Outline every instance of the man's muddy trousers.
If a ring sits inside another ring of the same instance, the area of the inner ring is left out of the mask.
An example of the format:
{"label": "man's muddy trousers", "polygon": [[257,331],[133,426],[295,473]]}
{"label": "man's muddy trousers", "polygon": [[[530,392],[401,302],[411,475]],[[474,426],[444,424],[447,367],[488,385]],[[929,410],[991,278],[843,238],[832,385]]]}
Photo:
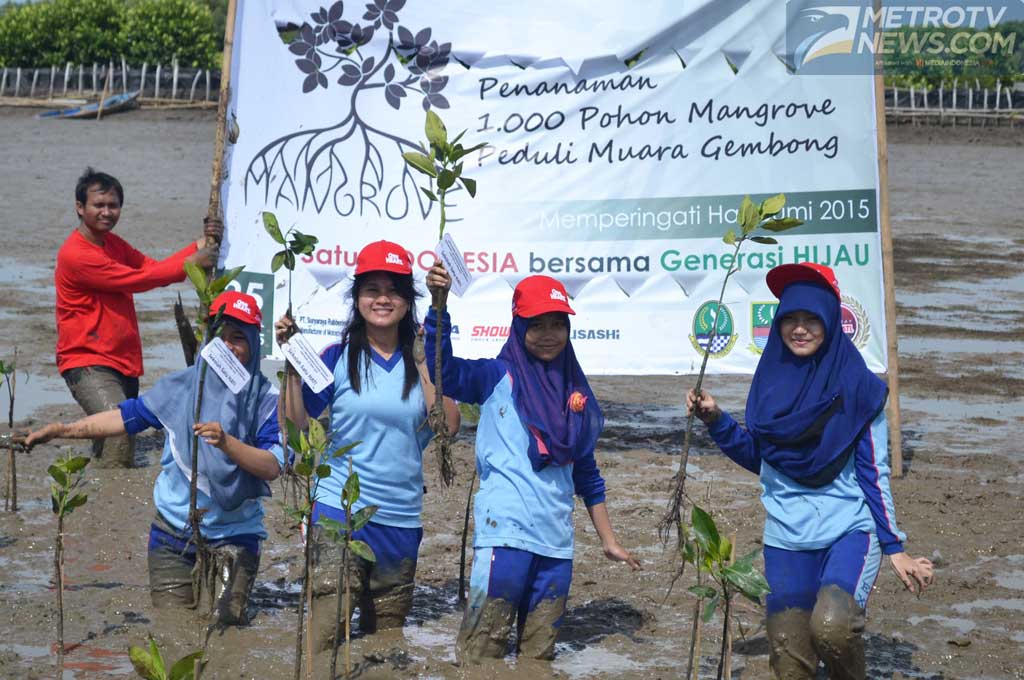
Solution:
{"label": "man's muddy trousers", "polygon": [[[125,399],[138,397],[139,389],[138,379],[125,376],[111,368],[102,365],[68,369],[62,375],[74,398],[88,415],[92,415],[116,408]],[[92,440],[93,467],[116,468],[132,467],[134,463],[135,441],[134,435],[125,434],[112,437]]]}

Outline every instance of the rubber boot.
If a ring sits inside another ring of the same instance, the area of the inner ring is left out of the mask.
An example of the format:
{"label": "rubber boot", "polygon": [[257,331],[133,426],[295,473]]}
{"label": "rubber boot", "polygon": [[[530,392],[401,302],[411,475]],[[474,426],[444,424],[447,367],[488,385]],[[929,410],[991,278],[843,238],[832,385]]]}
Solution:
{"label": "rubber boot", "polygon": [[767,619],[767,632],[770,648],[770,666],[774,677],[778,680],[814,680],[817,671],[818,657],[811,639],[811,622],[812,612],[806,609],[790,608],[774,614]]}
{"label": "rubber boot", "polygon": [[835,585],[828,585],[819,590],[815,607],[811,616],[810,626],[813,644],[826,667],[832,680],[864,680],[866,672],[864,643],[862,635],[865,625],[865,612],[850,594]]}

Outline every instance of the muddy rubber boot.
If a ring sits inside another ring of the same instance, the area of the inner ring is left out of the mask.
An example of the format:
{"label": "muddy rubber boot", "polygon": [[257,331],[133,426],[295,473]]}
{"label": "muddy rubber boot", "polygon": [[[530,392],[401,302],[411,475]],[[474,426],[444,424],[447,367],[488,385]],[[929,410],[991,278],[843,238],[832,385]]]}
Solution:
{"label": "muddy rubber boot", "polygon": [[[342,564],[343,558],[342,548],[325,537],[319,525],[315,525],[311,531],[312,549],[312,569],[310,579],[313,590],[311,628],[307,633],[312,641],[315,651],[325,651],[331,649],[334,640],[337,617],[338,597],[344,594],[343,583],[338,582],[339,568]],[[352,556],[349,562],[349,575],[351,598],[347,614],[350,618],[365,589],[367,577],[361,570],[358,564],[359,560]],[[340,628],[344,636],[344,619]]]}
{"label": "muddy rubber boot", "polygon": [[791,608],[775,614],[767,618],[767,632],[770,648],[770,666],[775,680],[815,680],[818,663],[818,657],[811,639],[811,611],[803,609]]}
{"label": "muddy rubber boot", "polygon": [[481,602],[475,604],[471,594],[471,600],[465,612],[457,639],[456,652],[459,663],[479,664],[486,659],[501,659],[505,656],[512,627],[517,612],[514,604],[501,598],[483,597]]}
{"label": "muddy rubber boot", "polygon": [[552,599],[543,599],[534,610],[529,612],[521,628],[519,636],[519,651],[521,655],[530,658],[544,660],[553,660],[557,633],[566,609],[566,598],[561,597]]}
{"label": "muddy rubber boot", "polygon": [[819,591],[810,624],[813,645],[824,662],[832,680],[864,680],[866,672],[864,643],[862,635],[865,625],[865,613],[850,594],[835,585],[827,585]]}

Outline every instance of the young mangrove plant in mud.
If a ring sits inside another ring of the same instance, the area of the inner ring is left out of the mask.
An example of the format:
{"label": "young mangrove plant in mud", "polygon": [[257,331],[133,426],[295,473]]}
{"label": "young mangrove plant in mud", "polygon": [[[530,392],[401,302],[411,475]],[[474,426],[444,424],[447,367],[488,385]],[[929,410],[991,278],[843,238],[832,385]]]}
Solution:
{"label": "young mangrove plant in mud", "polygon": [[137,675],[146,680],[192,680],[196,678],[194,670],[197,665],[201,664],[204,653],[199,651],[188,654],[177,661],[168,670],[155,641],[150,635],[148,650],[141,647],[132,646],[129,650],[129,657]]}
{"label": "young mangrove plant in mud", "polygon": [[[292,276],[297,263],[296,256],[313,254],[318,241],[317,237],[301,233],[293,227],[286,232],[282,233],[275,213],[265,211],[261,214],[265,230],[276,243],[285,247],[273,255],[271,262],[271,272],[275,273],[283,266],[288,270],[288,305],[286,314],[290,320],[293,314],[292,299]],[[285,441],[285,474],[282,478],[282,484],[287,485],[289,479],[292,483],[292,500],[297,502],[298,494],[297,481],[292,474],[292,465],[289,442]],[[280,377],[280,388],[282,403],[286,403],[288,379],[292,367],[286,360],[284,370]]]}
{"label": "young mangrove plant in mud", "polygon": [[13,434],[13,419],[16,391],[16,379],[17,347],[15,347],[13,360],[6,363],[0,360],[0,373],[8,394],[9,405],[8,412],[8,427],[10,433],[6,439],[8,447],[7,474],[5,488],[5,511],[17,512],[17,484],[15,450],[15,444],[12,438]]}
{"label": "young mangrove plant in mud", "polygon": [[[736,592],[746,597],[756,604],[760,604],[760,598],[769,592],[768,584],[763,575],[753,567],[753,562],[760,549],[756,549],[734,561],[734,546],[732,541],[720,534],[711,516],[694,504],[691,515],[691,525],[682,538],[681,556],[683,561],[696,567],[698,583],[688,590],[699,598],[694,617],[694,633],[691,638],[691,646],[686,679],[691,678],[698,663],[698,651],[695,643],[699,629],[698,617],[706,624],[713,616],[716,609],[721,609],[723,614],[723,624],[719,663],[717,674],[718,680],[731,677],[731,645],[730,628],[732,599]],[[710,576],[710,584],[701,580],[702,575]],[[701,612],[699,607],[706,601]]]}
{"label": "young mangrove plant in mud", "polygon": [[[460,142],[465,130],[449,142],[446,128],[438,115],[429,109],[426,114],[425,131],[427,142],[422,148],[422,152],[412,151],[403,153],[403,157],[408,165],[428,177],[428,187],[420,187],[426,198],[439,206],[439,239],[443,238],[447,219],[446,196],[459,182],[471,197],[475,197],[477,186],[474,180],[462,176],[463,169],[462,158],[486,145],[480,144],[466,149]],[[442,481],[445,486],[451,486],[454,479],[454,469],[451,458],[451,439],[443,406],[443,382],[441,372],[441,348],[442,324],[438,323],[435,358],[435,399],[429,410],[429,422],[436,436],[436,448]],[[433,303],[439,319],[443,317],[447,299],[447,291],[442,291],[434,294]]]}
{"label": "young mangrove plant in mud", "polygon": [[[747,240],[764,245],[773,245],[778,243],[773,237],[754,234],[760,229],[772,232],[781,232],[803,224],[799,219],[781,216],[786,201],[785,194],[777,194],[756,205],[747,195],[742,199],[737,215],[737,224],[740,232],[730,228],[723,238],[723,242],[734,247],[732,264],[726,273],[715,308],[715,316],[711,324],[711,333],[704,347],[702,362],[694,389],[696,394],[700,393],[712,345],[719,331],[719,313],[730,277],[739,270],[739,251]],[[686,470],[695,415],[689,413],[687,420],[679,469],[674,478],[674,486],[666,512],[659,524],[658,531],[663,541],[667,542],[670,532],[675,529],[680,560],[679,567],[669,584],[669,592],[682,575],[687,563],[694,564],[693,543],[690,539],[691,532],[698,534],[697,528],[685,526],[682,516],[682,509],[686,498],[685,485],[687,477]],[[720,601],[725,601],[725,626],[723,634],[723,664],[729,664],[725,650],[730,615],[728,599],[721,597],[705,606],[704,616],[709,618]],[[690,642],[690,667],[687,678],[692,675],[701,625],[696,621],[701,601],[698,601]],[[698,584],[690,589],[701,597],[700,593],[707,593],[708,586],[702,585],[698,573]],[[709,515],[701,510],[700,517],[715,526]],[[724,561],[731,559],[731,545]],[[693,516],[697,517],[699,508],[694,505]],[[722,554],[720,544],[717,556]],[[722,668],[720,664],[719,675],[721,679]]]}
{"label": "young mangrove plant in mud", "polygon": [[330,440],[320,422],[312,417],[308,422],[308,435],[300,430],[291,420],[285,420],[289,446],[297,453],[293,471],[305,491],[301,506],[285,506],[285,512],[300,525],[305,534],[302,586],[297,618],[294,675],[294,680],[300,680],[302,668],[302,650],[304,623],[306,630],[306,677],[311,679],[313,654],[311,630],[313,588],[310,582],[312,569],[312,518],[314,505],[317,500],[319,481],[331,475],[331,468],[326,460],[344,455],[361,442],[350,443],[334,451],[329,456],[324,453]]}
{"label": "young mangrove plant in mud", "polygon": [[54,564],[56,587],[58,616],[57,621],[57,640],[58,668],[57,677],[63,677],[64,653],[64,608],[63,599],[64,577],[64,533],[65,519],[77,508],[85,504],[87,500],[87,494],[77,492],[84,482],[84,470],[89,462],[89,458],[80,456],[76,457],[65,456],[49,466],[47,471],[51,478],[51,500],[52,510],[57,518],[57,528],[54,549]]}
{"label": "young mangrove plant in mud", "polygon": [[[464,519],[461,539],[460,558],[458,604],[460,608],[464,608],[467,601],[466,578],[466,559],[470,516],[472,501],[477,475],[475,463],[472,467],[472,473],[467,492],[467,496],[464,511]],[[480,405],[460,403],[459,408],[463,422],[474,425],[479,422],[480,414]]]}
{"label": "young mangrove plant in mud", "polygon": [[[723,236],[723,242],[734,247],[732,265],[726,273],[715,309],[715,317],[711,325],[711,334],[704,348],[703,357],[694,391],[699,395],[714,339],[720,330],[718,316],[730,277],[740,270],[739,250],[746,241],[769,245],[778,243],[774,238],[753,234],[760,228],[771,232],[781,232],[800,225],[802,221],[796,218],[780,217],[786,201],[784,193],[763,200],[759,205],[752,202],[748,195],[743,198],[737,216],[737,225],[740,229],[739,236],[733,228]],[[657,529],[663,541],[667,541],[670,532],[675,528],[677,535],[677,548],[682,549],[686,532],[682,517],[682,509],[685,497],[686,467],[688,460],[690,441],[695,415],[690,413],[687,419],[680,465],[674,479],[674,488],[669,500],[668,508]],[[672,581],[672,585],[681,576],[685,560],[680,565],[680,569]]]}
{"label": "young mangrove plant in mud", "polygon": [[376,558],[370,546],[364,542],[353,539],[353,534],[366,526],[379,507],[375,505],[366,506],[352,514],[352,508],[360,496],[359,475],[353,471],[351,457],[348,457],[348,477],[341,493],[341,505],[346,519],[343,523],[323,516],[318,522],[325,532],[327,538],[342,546],[342,562],[339,568],[338,582],[343,583],[344,597],[339,589],[329,677],[336,678],[337,649],[339,645],[341,621],[344,616],[345,640],[345,678],[351,677],[351,656],[350,652],[351,624],[351,588],[349,566],[350,553],[368,562],[375,562]]}
{"label": "young mangrove plant in mud", "polygon": [[[196,562],[193,572],[193,600],[198,607],[203,591],[208,593],[210,611],[213,611],[215,596],[213,584],[216,577],[211,572],[214,564],[201,531],[202,512],[197,508],[198,488],[198,459],[199,453],[198,432],[194,432],[190,442],[190,495],[188,524],[191,531],[190,539],[196,546]],[[216,279],[210,280],[202,269],[192,263],[185,262],[184,268],[189,279],[195,288],[202,310],[209,310],[213,301],[244,268],[240,266],[226,272]],[[194,422],[200,422],[204,390],[208,364],[203,361],[200,371],[194,414]],[[224,311],[223,305],[216,312],[212,324],[207,319],[202,323],[203,339],[199,352],[211,341],[211,329],[218,326]],[[200,663],[196,658],[194,668],[196,679],[200,674]],[[208,636],[203,640],[204,650]]]}

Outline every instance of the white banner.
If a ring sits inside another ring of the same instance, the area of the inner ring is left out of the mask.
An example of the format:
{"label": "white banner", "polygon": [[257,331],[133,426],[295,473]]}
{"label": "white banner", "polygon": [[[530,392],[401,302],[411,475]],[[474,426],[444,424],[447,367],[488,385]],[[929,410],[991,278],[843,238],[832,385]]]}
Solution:
{"label": "white banner", "polygon": [[522,277],[541,272],[563,280],[573,298],[573,344],[589,374],[659,374],[696,372],[732,250],[722,240],[745,193],[757,201],[779,192],[787,194],[786,215],[803,219],[806,225],[777,236],[778,245],[743,244],[741,270],[729,281],[709,371],[748,374],[754,369],[776,306],[763,275],[779,263],[814,261],[834,267],[843,291],[844,327],[875,371],[884,371],[886,354],[879,229],[875,106],[871,76],[796,76],[786,67],[786,5],[775,0],[648,3],[651,7],[604,1],[485,3],[387,0],[329,5],[248,0],[238,4],[231,109],[240,134],[228,151],[224,195],[227,230],[224,266],[246,265],[238,285],[261,299],[268,330],[287,305],[287,270],[269,275],[272,256],[280,247],[263,231],[261,212],[275,212],[283,232],[291,227],[320,238],[314,255],[300,258],[291,282],[296,321],[318,348],[336,340],[349,311],[345,298],[358,250],[372,240],[391,239],[410,249],[419,279],[434,261],[439,210],[419,192],[426,179],[406,166],[400,154],[422,145],[425,107],[439,113],[452,136],[465,129],[463,145],[488,144],[464,160],[464,174],[478,182],[475,199],[462,190],[449,193],[448,228],[474,280],[463,297],[450,299],[456,354],[468,357],[495,356],[508,333],[512,288]]}

